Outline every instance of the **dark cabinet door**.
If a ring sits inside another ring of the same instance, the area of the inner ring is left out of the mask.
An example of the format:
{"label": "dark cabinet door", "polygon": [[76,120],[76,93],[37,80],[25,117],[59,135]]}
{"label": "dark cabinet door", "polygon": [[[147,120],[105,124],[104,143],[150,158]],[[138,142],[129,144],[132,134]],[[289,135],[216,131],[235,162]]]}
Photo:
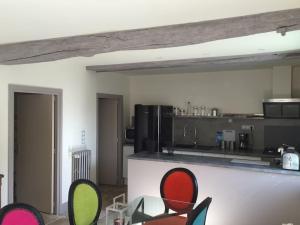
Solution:
{"label": "dark cabinet door", "polygon": [[299,118],[300,114],[300,104],[298,103],[290,103],[288,104],[283,104],[282,107],[282,117],[285,118]]}
{"label": "dark cabinet door", "polygon": [[[160,147],[167,147],[172,146],[173,142],[173,107],[171,106],[161,106],[161,123],[160,142]],[[160,149],[161,151],[161,148]]]}
{"label": "dark cabinet door", "polygon": [[287,118],[285,119],[293,118],[295,119],[300,118],[300,103],[297,102],[293,103],[294,102],[286,103],[288,102],[282,103],[277,103],[279,102],[275,103],[264,103],[264,114],[265,118]]}
{"label": "dark cabinet door", "polygon": [[265,103],[264,106],[264,114],[265,118],[282,118],[282,104],[278,103]]}
{"label": "dark cabinet door", "polygon": [[146,143],[144,143],[148,140],[149,132],[149,110],[148,106],[139,105],[135,105],[135,135],[134,152],[136,153],[147,150],[146,149]]}

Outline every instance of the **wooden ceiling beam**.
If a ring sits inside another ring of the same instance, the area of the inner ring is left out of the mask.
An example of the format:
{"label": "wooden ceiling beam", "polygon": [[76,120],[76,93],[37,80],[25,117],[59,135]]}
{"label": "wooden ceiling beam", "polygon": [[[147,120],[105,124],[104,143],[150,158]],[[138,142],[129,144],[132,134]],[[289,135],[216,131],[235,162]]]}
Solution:
{"label": "wooden ceiling beam", "polygon": [[297,51],[261,54],[245,55],[222,57],[201,58],[185,59],[176,60],[160,61],[155,61],[136,63],[117,64],[107,65],[101,65],[87,66],[86,69],[91,71],[100,72],[117,72],[137,70],[161,69],[172,68],[194,67],[211,70],[215,68],[219,68],[224,67],[229,68],[239,66],[255,65],[259,65],[290,62],[299,60],[298,61],[300,64],[300,49]]}
{"label": "wooden ceiling beam", "polygon": [[300,30],[300,8],[252,15],[198,22],[140,29],[111,32],[76,36],[16,43],[4,44],[0,45],[0,64],[20,64],[50,61],[80,56],[87,57],[102,53],[126,50],[140,50],[184,46],[224,39],[275,31],[277,31],[283,34],[288,31],[296,30]]}

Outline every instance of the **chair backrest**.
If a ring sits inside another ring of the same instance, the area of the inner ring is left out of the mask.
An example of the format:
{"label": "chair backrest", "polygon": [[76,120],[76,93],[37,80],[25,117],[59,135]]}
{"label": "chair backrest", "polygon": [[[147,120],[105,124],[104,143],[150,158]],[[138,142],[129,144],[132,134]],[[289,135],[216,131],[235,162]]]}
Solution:
{"label": "chair backrest", "polygon": [[27,204],[19,203],[15,203],[17,204],[10,204],[0,209],[0,225],[44,225],[44,222],[42,217],[38,210],[31,206]]}
{"label": "chair backrest", "polygon": [[69,194],[68,203],[68,207],[69,219],[70,225],[89,225],[95,223],[98,219],[101,211],[102,205],[102,199],[100,191],[96,185],[92,182],[84,179],[80,179],[73,182],[70,187]]}
{"label": "chair backrest", "polygon": [[206,221],[207,212],[210,204],[212,200],[212,198],[208,197],[203,201],[189,214],[187,224],[185,225],[205,225]]}
{"label": "chair backrest", "polygon": [[[174,168],[167,172],[162,179],[160,186],[161,197],[167,199],[179,201],[184,202],[195,203],[197,199],[198,191],[198,186],[196,178],[194,174],[189,170],[185,168]],[[178,204],[174,202],[169,202],[166,206],[166,212],[169,208],[177,212],[183,210],[186,205],[182,204]]]}

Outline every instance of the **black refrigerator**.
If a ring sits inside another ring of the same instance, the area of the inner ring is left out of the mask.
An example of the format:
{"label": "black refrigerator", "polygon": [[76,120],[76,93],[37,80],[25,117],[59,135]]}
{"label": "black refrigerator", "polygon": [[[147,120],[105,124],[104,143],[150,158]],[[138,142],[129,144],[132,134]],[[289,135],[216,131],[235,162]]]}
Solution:
{"label": "black refrigerator", "polygon": [[173,139],[173,106],[150,105],[146,105],[136,104],[135,107],[135,133],[134,152],[136,153],[144,151],[153,152],[161,152],[163,147],[168,147],[172,145]]}

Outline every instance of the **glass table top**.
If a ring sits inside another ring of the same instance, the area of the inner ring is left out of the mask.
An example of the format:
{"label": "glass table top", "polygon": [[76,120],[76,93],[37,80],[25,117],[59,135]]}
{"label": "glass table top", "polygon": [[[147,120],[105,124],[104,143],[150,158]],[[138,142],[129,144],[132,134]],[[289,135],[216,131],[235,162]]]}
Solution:
{"label": "glass table top", "polygon": [[144,222],[163,218],[168,217],[182,215],[189,213],[194,207],[194,203],[185,202],[181,201],[168,199],[164,199],[159,197],[147,196],[140,196],[132,201],[125,207],[120,208],[117,214],[112,213],[107,215],[108,216],[107,225],[121,225],[140,224]]}

